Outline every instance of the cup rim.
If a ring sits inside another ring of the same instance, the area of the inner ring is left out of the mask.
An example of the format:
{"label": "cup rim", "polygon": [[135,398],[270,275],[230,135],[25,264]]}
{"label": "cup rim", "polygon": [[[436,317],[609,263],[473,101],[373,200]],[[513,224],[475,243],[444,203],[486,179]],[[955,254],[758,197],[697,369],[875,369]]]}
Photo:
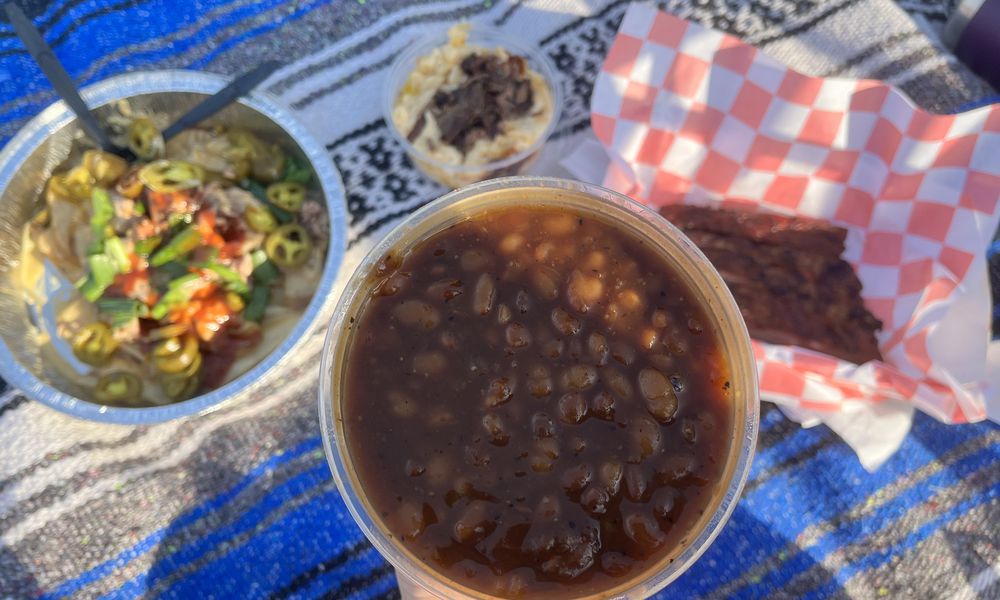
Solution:
{"label": "cup rim", "polygon": [[[330,224],[330,239],[322,276],[310,301],[294,327],[280,344],[252,368],[220,387],[185,401],[152,407],[116,407],[103,405],[78,398],[42,381],[16,360],[4,339],[0,337],[0,375],[11,387],[19,390],[29,397],[68,415],[97,422],[128,425],[151,424],[213,411],[258,386],[261,378],[300,347],[324,310],[331,302],[329,297],[347,246],[347,214],[343,200],[345,193],[342,181],[320,143],[313,139],[303,124],[274,97],[264,91],[254,91],[235,101],[257,112],[280,127],[300,148],[313,169],[322,190]],[[230,79],[219,75],[185,70],[158,70],[128,73],[111,77],[83,88],[80,93],[89,107],[100,107],[121,99],[156,93],[184,93],[213,94],[226,85]],[[76,119],[63,100],[58,100],[30,120],[0,151],[0,191],[5,190],[30,154],[53,133]]]}
{"label": "cup rim", "polygon": [[[585,598],[638,598],[653,594],[683,574],[710,546],[732,514],[747,479],[755,448],[759,423],[759,394],[756,366],[748,332],[731,293],[707,258],[682,232],[653,210],[617,192],[596,185],[551,177],[513,176],[476,183],[448,193],[418,210],[398,224],[370,250],[349,278],[335,308],[322,353],[318,398],[321,430],[327,460],[348,510],[365,535],[385,559],[425,590],[444,590],[442,598],[461,597],[491,599],[495,597],[450,580],[430,565],[420,560],[386,534],[379,519],[366,512],[364,496],[353,473],[345,443],[338,439],[338,412],[333,388],[335,361],[346,348],[350,318],[371,267],[389,251],[394,249],[435,212],[490,192],[531,187],[582,194],[598,201],[606,200],[652,221],[670,242],[683,246],[683,260],[691,260],[692,275],[704,277],[716,296],[711,300],[720,304],[713,317],[726,316],[736,356],[730,356],[731,380],[745,382],[744,390],[734,385],[733,447],[722,482],[728,481],[718,494],[714,512],[709,518],[698,522],[695,537],[675,555],[667,554],[657,566],[649,568],[638,577],[614,588],[591,594]],[[423,234],[440,230],[438,224]],[[720,339],[725,334],[720,326]]]}
{"label": "cup rim", "polygon": [[437,48],[447,43],[449,27],[439,28],[414,40],[398,55],[389,68],[382,91],[383,117],[390,135],[411,155],[418,161],[445,172],[455,174],[475,174],[483,172],[493,172],[516,164],[529,158],[549,140],[561,118],[563,102],[563,93],[554,64],[543,52],[499,29],[472,23],[467,41],[471,44],[499,46],[527,58],[529,63],[541,76],[548,86],[552,97],[552,115],[544,130],[530,146],[520,152],[492,162],[474,165],[454,164],[435,159],[418,149],[398,130],[392,117],[393,110],[400,87],[412,71],[417,60]]}

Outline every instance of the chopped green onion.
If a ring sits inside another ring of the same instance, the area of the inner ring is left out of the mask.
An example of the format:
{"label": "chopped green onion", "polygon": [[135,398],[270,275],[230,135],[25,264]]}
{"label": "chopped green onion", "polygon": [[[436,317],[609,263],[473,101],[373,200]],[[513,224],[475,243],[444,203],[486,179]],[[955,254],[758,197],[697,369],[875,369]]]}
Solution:
{"label": "chopped green onion", "polygon": [[172,280],[168,284],[168,290],[183,289],[189,289],[192,291],[200,286],[193,285],[204,280],[198,273],[187,273],[184,275]]}
{"label": "chopped green onion", "polygon": [[146,239],[137,241],[135,245],[135,249],[136,253],[142,256],[149,256],[159,245],[162,241],[162,236],[154,236]]}
{"label": "chopped green onion", "polygon": [[256,284],[259,284],[264,286],[268,285],[280,275],[278,268],[268,258],[266,252],[259,249],[251,252],[251,260],[254,267],[251,276]]}
{"label": "chopped green onion", "polygon": [[88,276],[76,284],[82,294],[89,302],[96,302],[108,287],[113,283],[118,271],[115,261],[105,254],[94,254],[87,257],[89,271]]}
{"label": "chopped green onion", "polygon": [[255,268],[259,266],[268,261],[267,253],[262,249],[258,248],[259,249],[252,250],[250,254],[252,266]]}
{"label": "chopped green onion", "polygon": [[133,299],[123,298],[102,298],[96,301],[98,310],[107,317],[112,327],[116,329],[126,326],[132,322],[136,318],[148,315],[148,309],[145,304]]}
{"label": "chopped green onion", "polygon": [[241,187],[249,191],[262,203],[268,208],[275,218],[281,224],[287,224],[294,220],[292,214],[278,207],[269,201],[267,197],[266,190],[262,185],[251,179],[244,179],[241,183]]}
{"label": "chopped green onion", "polygon": [[269,261],[254,269],[251,275],[255,283],[262,285],[268,285],[276,279],[280,274],[279,269],[271,262]]}
{"label": "chopped green onion", "polygon": [[150,264],[155,267],[159,267],[184,256],[196,249],[203,242],[200,234],[196,228],[188,226],[175,236],[164,246],[157,251],[150,259]]}
{"label": "chopped green onion", "polygon": [[159,299],[150,309],[150,317],[157,320],[164,319],[173,303],[178,300],[175,295],[171,297],[170,292],[165,292]]}
{"label": "chopped green onion", "polygon": [[216,262],[208,262],[201,267],[214,273],[220,278],[223,289],[243,295],[249,293],[249,288],[246,282],[241,275],[232,269]]}
{"label": "chopped green onion", "polygon": [[107,191],[99,187],[94,187],[91,196],[91,216],[90,223],[94,238],[91,246],[88,250],[88,254],[98,254],[102,252],[104,239],[113,235],[113,230],[109,231],[109,225],[115,214],[114,206]]}
{"label": "chopped green onion", "polygon": [[95,232],[103,232],[105,227],[111,220],[115,214],[114,206],[107,191],[100,187],[94,187],[92,191],[91,198],[92,214],[90,222]]}
{"label": "chopped green onion", "polygon": [[243,313],[243,318],[249,321],[259,322],[263,319],[266,307],[269,300],[269,292],[267,287],[262,285],[257,285],[251,291],[250,296]]}
{"label": "chopped green onion", "polygon": [[294,155],[288,153],[285,158],[285,168],[282,181],[299,183],[304,185],[310,182],[313,174],[309,165]]}
{"label": "chopped green onion", "polygon": [[96,302],[113,283],[117,274],[130,272],[132,268],[131,259],[121,239],[115,236],[111,236],[104,240],[102,252],[88,255],[87,259],[88,267],[88,276],[76,284],[83,296],[90,302]]}
{"label": "chopped green onion", "polygon": [[191,224],[193,221],[193,215],[189,213],[172,213],[167,216],[167,222],[170,228],[176,228]]}
{"label": "chopped green onion", "polygon": [[115,262],[117,269],[119,273],[127,273],[131,271],[132,267],[132,263],[130,258],[121,239],[113,236],[105,240],[105,245],[104,250],[105,254]]}
{"label": "chopped green onion", "polygon": [[204,281],[200,275],[195,273],[190,273],[168,282],[167,290],[160,298],[158,302],[153,306],[150,312],[151,317],[158,320],[164,318],[167,314],[172,306],[186,303],[190,300],[194,292],[204,284]]}
{"label": "chopped green onion", "polygon": [[150,311],[150,316],[154,319],[159,320],[164,318],[167,314],[169,310],[169,306],[163,298],[152,307]]}
{"label": "chopped green onion", "polygon": [[251,179],[244,179],[240,184],[242,188],[250,192],[259,200],[265,202],[267,201],[266,188],[257,182]]}
{"label": "chopped green onion", "polygon": [[168,281],[176,279],[189,273],[189,267],[185,263],[177,261],[171,261],[159,266],[156,271],[157,276],[162,275],[166,277]]}

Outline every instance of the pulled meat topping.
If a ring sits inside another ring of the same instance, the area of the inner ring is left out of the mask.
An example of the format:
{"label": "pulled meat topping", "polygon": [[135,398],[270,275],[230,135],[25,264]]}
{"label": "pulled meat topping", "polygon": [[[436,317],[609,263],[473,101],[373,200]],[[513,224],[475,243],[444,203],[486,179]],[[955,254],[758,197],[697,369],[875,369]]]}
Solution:
{"label": "pulled meat topping", "polygon": [[[517,56],[510,56],[505,60],[493,55],[470,54],[461,62],[461,69],[469,77],[457,88],[448,92],[439,90],[434,96],[425,111],[429,110],[438,124],[442,141],[459,149],[465,154],[481,139],[492,139],[499,134],[501,121],[526,114],[534,104],[531,83],[526,76],[527,68],[524,58]],[[421,116],[408,136],[412,142],[419,136],[425,125],[425,118]]]}

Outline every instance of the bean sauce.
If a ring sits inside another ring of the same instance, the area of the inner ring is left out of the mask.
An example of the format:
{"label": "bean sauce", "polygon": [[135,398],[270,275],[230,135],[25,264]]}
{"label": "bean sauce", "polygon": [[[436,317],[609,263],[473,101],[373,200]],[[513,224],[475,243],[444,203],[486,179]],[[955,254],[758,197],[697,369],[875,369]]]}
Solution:
{"label": "bean sauce", "polygon": [[732,411],[727,365],[706,314],[672,266],[637,237],[589,214],[547,207],[491,209],[429,237],[402,256],[386,256],[371,277],[371,298],[353,320],[343,410],[348,448],[366,497],[390,534],[420,559],[452,580],[487,593],[508,597],[565,597],[600,592],[635,578],[687,543],[717,493],[731,442]]}

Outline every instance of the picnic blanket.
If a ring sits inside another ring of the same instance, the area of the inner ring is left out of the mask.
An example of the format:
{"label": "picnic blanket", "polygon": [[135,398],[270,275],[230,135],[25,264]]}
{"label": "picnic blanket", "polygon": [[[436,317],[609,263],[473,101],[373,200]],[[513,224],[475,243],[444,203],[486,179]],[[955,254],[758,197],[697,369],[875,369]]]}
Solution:
{"label": "picnic blanket", "polygon": [[[268,378],[255,395],[210,414],[153,426],[105,426],[73,420],[12,392],[3,396],[0,417],[0,598],[44,597],[297,598],[396,598],[394,573],[363,538],[339,497],[322,452],[316,408],[317,364],[324,328],[319,326],[296,359]],[[74,77],[85,84],[128,70],[182,67],[232,74],[270,57],[288,61],[264,86],[304,120],[342,174],[350,216],[350,249],[342,270],[347,274],[376,239],[403,216],[445,191],[418,174],[389,136],[378,108],[385,70],[402,47],[429,28],[464,18],[506,29],[543,49],[555,61],[567,95],[564,117],[536,170],[556,174],[559,154],[587,134],[591,87],[628,3],[622,0],[498,2],[489,0],[300,0],[296,2],[233,0],[59,0],[25,6]],[[765,405],[757,455],[746,490],[728,526],[702,558],[658,598],[805,597],[886,598],[1000,598],[1000,427],[991,423],[948,427],[920,414],[900,451],[873,475],[865,472],[849,448],[826,428],[803,429]],[[880,78],[896,84],[927,109],[946,113],[995,100],[995,92],[970,73],[889,0],[667,0],[661,9],[738,36],[795,68],[812,74]],[[0,139],[6,140],[55,96],[5,24],[0,24]],[[994,287],[1000,280],[1000,256],[994,263]]]}

